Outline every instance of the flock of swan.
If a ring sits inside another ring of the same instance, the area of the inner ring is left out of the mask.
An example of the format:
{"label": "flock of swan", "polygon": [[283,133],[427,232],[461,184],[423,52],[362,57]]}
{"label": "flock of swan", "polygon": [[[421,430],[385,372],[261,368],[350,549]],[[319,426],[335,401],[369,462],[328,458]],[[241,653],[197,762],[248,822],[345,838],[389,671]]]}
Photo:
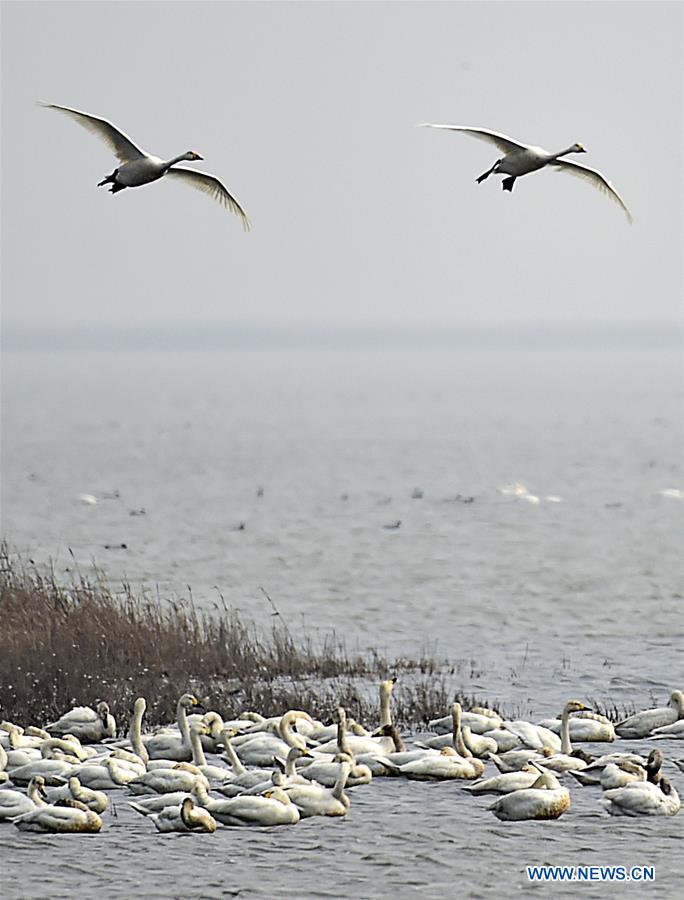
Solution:
{"label": "flock of swan", "polygon": [[[110,192],[114,194],[126,188],[142,186],[169,175],[207,194],[220,202],[241,219],[245,230],[249,230],[250,222],[244,210],[219,179],[209,173],[178,166],[178,162],[202,160],[202,156],[191,150],[166,161],[143,151],[125,134],[107,120],[73,108],[55,104],[39,103],[44,107],[56,110],[68,116],[105,142],[120,162],[119,166],[97,186],[111,184]],[[540,147],[524,144],[498,132],[478,127],[424,123],[424,127],[438,128],[461,132],[494,145],[504,154],[484,173],[476,179],[479,184],[493,174],[507,174],[502,183],[503,190],[511,192],[516,178],[548,166],[576,176],[588,182],[615,201],[625,213],[630,224],[633,220],[630,211],[611,183],[597,170],[562,158],[571,153],[586,153],[584,146],[578,142],[557,153],[550,153]]]}
{"label": "flock of swan", "polygon": [[[446,717],[429,722],[430,735],[407,745],[391,719],[391,697],[395,678],[380,683],[379,724],[370,731],[348,717],[339,706],[333,724],[326,725],[298,709],[268,718],[251,711],[225,722],[217,711],[202,713],[197,697],[188,693],[178,698],[176,722],[144,735],[145,698],[136,699],[127,739],[119,739],[107,703],[74,708],[44,729],[0,722],[0,823],[12,823],[21,831],[48,833],[99,833],[112,791],[129,798],[130,806],[161,832],[215,832],[218,826],[261,826],[292,825],[309,816],[345,816],[351,805],[349,793],[381,777],[404,777],[412,780],[465,782],[463,789],[475,797],[497,795],[488,809],[501,821],[560,818],[571,806],[570,785],[601,789],[600,802],[612,816],[671,816],[679,812],[681,804],[673,784],[662,772],[664,754],[656,744],[647,757],[628,749],[595,756],[573,745],[583,742],[600,743],[621,739],[684,740],[684,692],[673,690],[667,707],[642,711],[615,725],[577,700],[567,701],[559,717],[535,724],[524,720],[509,721],[485,707],[465,711],[455,702]],[[684,758],[671,761],[684,772]]]}

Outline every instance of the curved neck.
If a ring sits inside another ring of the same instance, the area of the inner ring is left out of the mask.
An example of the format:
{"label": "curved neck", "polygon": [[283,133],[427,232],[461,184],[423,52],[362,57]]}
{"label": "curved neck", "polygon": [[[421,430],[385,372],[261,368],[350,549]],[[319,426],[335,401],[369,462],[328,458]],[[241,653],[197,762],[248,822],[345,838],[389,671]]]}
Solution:
{"label": "curved neck", "polygon": [[570,711],[566,706],[563,711],[561,721],[561,753],[567,755],[572,755],[572,747],[570,737],[570,727],[569,725]]}
{"label": "curved neck", "polygon": [[396,752],[406,752],[406,746],[400,734],[396,727],[392,726],[390,732],[390,736],[393,741]]}
{"label": "curved neck", "polygon": [[346,762],[340,763],[340,768],[332,792],[333,797],[338,800],[341,800],[344,794],[344,789],[350,770],[350,765]]}
{"label": "curved neck", "polygon": [[222,733],[222,739],[225,754],[234,772],[238,774],[244,774],[247,770],[238,757],[235,750],[232,745],[228,731],[224,730]]}
{"label": "curved neck", "polygon": [[292,725],[296,718],[296,713],[288,712],[281,718],[278,730],[282,739],[292,748],[305,749],[305,742],[303,738],[292,730]]}
{"label": "curved neck", "polygon": [[37,783],[32,778],[27,791],[29,799],[33,802],[35,806],[47,806],[48,804],[41,794],[41,791]]}
{"label": "curved neck", "polygon": [[339,752],[349,755],[353,760],[354,756],[347,740],[346,725],[346,713],[341,707],[338,711],[337,742]]}
{"label": "curved neck", "polygon": [[460,704],[456,703],[452,707],[452,739],[454,748],[458,754],[466,759],[472,755],[465,745],[461,731],[461,709]]}
{"label": "curved neck", "polygon": [[201,780],[197,778],[191,790],[191,792],[197,799],[200,805],[206,808],[210,808],[211,804],[217,802],[222,802],[220,801],[214,801],[210,796],[205,786]]}

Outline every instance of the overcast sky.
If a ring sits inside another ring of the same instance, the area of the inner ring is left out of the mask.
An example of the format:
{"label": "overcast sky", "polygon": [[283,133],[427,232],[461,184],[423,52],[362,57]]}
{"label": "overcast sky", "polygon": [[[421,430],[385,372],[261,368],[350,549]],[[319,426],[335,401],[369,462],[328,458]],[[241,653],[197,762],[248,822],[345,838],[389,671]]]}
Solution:
{"label": "overcast sky", "polygon": [[[445,326],[574,322],[675,322],[681,317],[683,173],[682,4],[669,2],[438,3],[266,2],[3,2],[2,11],[3,314],[6,332],[81,328],[177,330],[209,326]],[[185,185],[164,181],[113,196],[95,185],[116,166],[108,147],[67,118],[34,105],[37,99],[67,105],[110,119],[147,151],[168,158],[192,148],[205,158],[198,166],[219,176],[255,223],[250,234],[221,206]],[[414,127],[424,121],[484,126],[554,151],[580,140],[590,152],[578,160],[601,170],[624,196],[636,219],[631,228],[620,209],[592,187],[574,178],[546,170],[518,180],[512,195],[502,192],[499,176],[478,185],[474,179],[498,158],[495,148],[458,134]]]}

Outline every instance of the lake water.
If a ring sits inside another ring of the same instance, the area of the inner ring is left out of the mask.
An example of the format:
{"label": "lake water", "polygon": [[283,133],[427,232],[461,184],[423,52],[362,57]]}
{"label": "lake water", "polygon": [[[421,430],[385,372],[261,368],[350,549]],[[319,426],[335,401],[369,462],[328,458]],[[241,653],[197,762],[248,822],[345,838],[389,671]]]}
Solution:
{"label": "lake water", "polygon": [[[264,625],[271,611],[259,586],[270,594],[291,630],[344,635],[348,645],[415,655],[426,651],[461,665],[463,688],[539,718],[557,714],[567,698],[575,696],[644,707],[665,702],[671,690],[684,684],[681,560],[684,500],[681,355],[672,349],[461,348],[448,349],[260,349],[219,352],[7,352],[3,362],[2,532],[15,549],[41,563],[51,558],[59,571],[73,566],[70,547],[83,571],[100,564],[115,587],[122,579],[182,595],[190,584],[197,605],[211,605],[220,590],[227,602]],[[670,820],[615,820],[602,814],[591,789],[573,791],[573,810],[556,823],[498,823],[480,802],[451,785],[423,785],[385,778],[353,793],[352,811],[344,822],[307,821],[294,828],[255,833],[225,829],[212,836],[158,836],[122,803],[102,834],[88,839],[43,837],[0,829],[2,896],[294,896],[495,896],[528,889],[526,863],[656,865],[657,880],[647,894],[675,897],[684,857],[684,815]],[[525,497],[500,491],[517,482],[528,488]],[[684,778],[673,769],[667,772],[684,795]],[[568,885],[552,889],[564,897],[577,890]]]}

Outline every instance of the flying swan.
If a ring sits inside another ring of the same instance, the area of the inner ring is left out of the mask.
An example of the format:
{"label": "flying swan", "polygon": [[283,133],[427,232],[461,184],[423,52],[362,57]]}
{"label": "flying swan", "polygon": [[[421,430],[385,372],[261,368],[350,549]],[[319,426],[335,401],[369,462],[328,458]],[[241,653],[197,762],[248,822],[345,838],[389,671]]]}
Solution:
{"label": "flying swan", "polygon": [[136,146],[130,138],[106,120],[75,109],[59,105],[39,102],[41,106],[59,111],[67,115],[83,127],[103,140],[113,152],[121,164],[97,185],[111,184],[110,192],[114,194],[128,187],[141,186],[157,180],[166,175],[172,176],[212,197],[240,218],[246,231],[250,230],[251,224],[244,210],[219,179],[208,173],[177,166],[177,162],[202,160],[201,156],[193,151],[188,151],[167,161],[147,153]]}
{"label": "flying swan", "polygon": [[443,124],[422,123],[421,127],[439,128],[466,133],[477,139],[494,144],[504,155],[495,162],[492,167],[476,179],[479,184],[492,174],[504,174],[510,177],[503,179],[502,186],[504,190],[512,191],[516,178],[550,165],[561,171],[574,175],[587,181],[614,200],[624,211],[630,224],[634,221],[632,215],[623,200],[607,179],[597,170],[560,158],[572,153],[583,153],[587,152],[581,143],[576,143],[557,153],[550,153],[540,147],[523,144],[497,132],[475,127]]}

